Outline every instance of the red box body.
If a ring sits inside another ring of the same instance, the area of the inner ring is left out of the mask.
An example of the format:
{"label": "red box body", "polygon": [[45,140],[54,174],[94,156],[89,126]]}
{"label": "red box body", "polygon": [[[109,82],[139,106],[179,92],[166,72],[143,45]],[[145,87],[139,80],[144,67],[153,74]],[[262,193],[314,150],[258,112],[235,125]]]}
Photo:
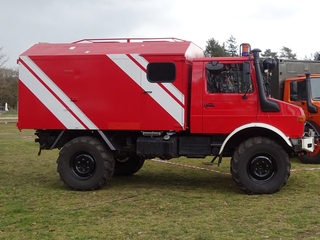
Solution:
{"label": "red box body", "polygon": [[[135,130],[169,130],[178,131],[185,130],[189,124],[189,114],[190,88],[192,61],[194,57],[203,57],[203,50],[191,42],[177,39],[170,41],[162,41],[155,39],[151,41],[114,41],[108,40],[97,42],[82,41],[68,44],[36,44],[19,56],[19,80],[18,129],[68,129]],[[149,62],[175,62],[176,70],[176,79],[171,83],[150,83],[146,76],[146,69]]]}

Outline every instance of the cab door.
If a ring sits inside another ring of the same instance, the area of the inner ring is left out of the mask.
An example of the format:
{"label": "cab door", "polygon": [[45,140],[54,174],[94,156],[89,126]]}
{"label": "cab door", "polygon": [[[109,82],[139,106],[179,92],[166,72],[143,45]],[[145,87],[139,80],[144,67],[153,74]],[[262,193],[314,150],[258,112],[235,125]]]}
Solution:
{"label": "cab door", "polygon": [[[257,89],[254,89],[251,79],[249,63],[239,63],[235,64],[221,64],[224,66],[219,70],[211,70],[205,69],[206,81],[204,81],[202,106],[203,110],[203,133],[219,133],[226,134],[231,132],[235,129],[245,124],[257,121],[258,98]],[[226,87],[227,83],[222,82],[229,73],[230,86]],[[247,74],[242,74],[244,70]]]}

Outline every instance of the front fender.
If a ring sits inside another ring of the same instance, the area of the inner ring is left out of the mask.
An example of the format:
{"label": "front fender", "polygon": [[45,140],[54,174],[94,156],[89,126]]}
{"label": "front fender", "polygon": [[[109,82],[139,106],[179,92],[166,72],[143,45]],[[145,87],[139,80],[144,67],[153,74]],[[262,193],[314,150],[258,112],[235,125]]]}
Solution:
{"label": "front fender", "polygon": [[219,154],[220,155],[221,155],[226,145],[231,138],[236,134],[241,131],[249,128],[256,127],[262,128],[273,131],[275,133],[281,137],[286,143],[288,146],[292,148],[292,144],[289,137],[285,135],[282,131],[275,127],[271,125],[265,123],[261,123],[257,122],[259,123],[251,123],[240,126],[230,133],[224,141],[220,149]]}

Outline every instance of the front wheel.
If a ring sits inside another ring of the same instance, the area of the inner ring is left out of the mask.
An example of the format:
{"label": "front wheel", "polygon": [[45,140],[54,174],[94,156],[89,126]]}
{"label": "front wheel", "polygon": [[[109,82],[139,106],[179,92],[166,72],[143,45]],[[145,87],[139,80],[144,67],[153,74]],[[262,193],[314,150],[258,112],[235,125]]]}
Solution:
{"label": "front wheel", "polygon": [[110,179],[114,172],[115,161],[111,152],[96,138],[84,136],[75,138],[68,142],[62,149],[59,154],[57,161],[58,166],[57,170],[61,179],[66,185],[75,190],[93,190],[102,187]]}
{"label": "front wheel", "polygon": [[277,192],[285,185],[290,175],[290,171],[291,165],[287,153],[276,143],[268,138],[260,137],[254,137],[256,138],[251,138],[242,143],[237,149],[231,159],[230,170],[233,178],[239,188],[249,194],[264,194]]}

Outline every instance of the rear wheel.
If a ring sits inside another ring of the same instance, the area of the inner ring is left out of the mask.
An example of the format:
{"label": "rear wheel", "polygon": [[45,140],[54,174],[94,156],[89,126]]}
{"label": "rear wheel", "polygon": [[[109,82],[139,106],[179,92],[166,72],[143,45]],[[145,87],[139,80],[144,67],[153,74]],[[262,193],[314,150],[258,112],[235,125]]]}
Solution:
{"label": "rear wheel", "polygon": [[271,140],[263,137],[256,137],[247,140],[240,145],[235,152],[231,160],[230,169],[232,176],[239,188],[249,194],[260,194],[273,193],[279,191],[286,183],[290,175],[290,171],[291,165],[287,154],[278,144]]}
{"label": "rear wheel", "polygon": [[111,152],[96,138],[85,136],[87,137],[77,137],[68,142],[62,149],[59,154],[57,161],[58,166],[57,170],[61,179],[66,185],[75,190],[93,190],[102,187],[110,179],[114,172],[115,161]]}
{"label": "rear wheel", "polygon": [[121,176],[130,176],[134,174],[139,171],[142,167],[145,161],[145,159],[139,156],[132,156],[122,159],[117,159],[115,165],[115,171],[114,175]]}

